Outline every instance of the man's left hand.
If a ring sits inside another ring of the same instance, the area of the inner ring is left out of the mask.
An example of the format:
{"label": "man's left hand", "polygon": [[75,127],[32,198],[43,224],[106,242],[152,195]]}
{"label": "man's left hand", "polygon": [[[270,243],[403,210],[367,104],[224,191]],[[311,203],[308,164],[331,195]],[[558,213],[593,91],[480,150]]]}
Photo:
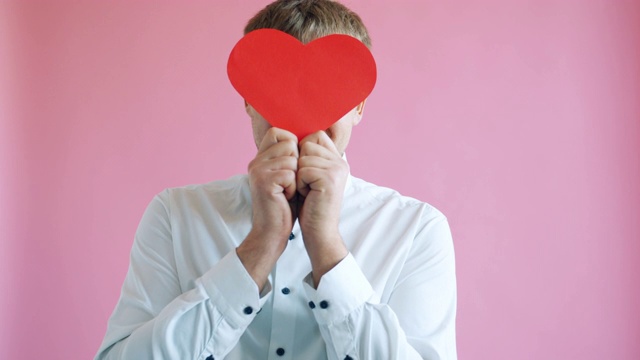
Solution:
{"label": "man's left hand", "polygon": [[339,232],[339,222],[343,196],[346,183],[349,173],[349,165],[342,158],[334,143],[324,131],[319,131],[304,138],[299,145],[299,154],[296,187],[299,194],[305,198],[299,216],[300,225],[307,251],[311,261],[314,283],[317,288],[322,276],[340,262],[349,253]]}

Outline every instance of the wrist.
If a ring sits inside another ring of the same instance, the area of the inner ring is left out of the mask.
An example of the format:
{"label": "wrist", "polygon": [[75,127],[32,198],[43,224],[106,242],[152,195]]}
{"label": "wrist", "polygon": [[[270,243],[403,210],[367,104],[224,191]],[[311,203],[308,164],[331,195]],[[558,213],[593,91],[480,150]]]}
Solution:
{"label": "wrist", "polygon": [[305,241],[311,244],[324,244],[336,242],[342,243],[342,239],[340,233],[338,224],[332,222],[334,221],[312,224],[307,223],[309,222],[300,221],[300,229],[304,237]]}
{"label": "wrist", "polygon": [[252,230],[242,243],[235,250],[238,257],[245,268],[257,285],[260,291],[264,288],[269,274],[286,246],[286,241],[276,241],[278,238],[266,236]]}
{"label": "wrist", "polygon": [[331,270],[347,256],[349,252],[340,236],[330,238],[326,238],[321,240],[309,241],[305,236],[305,246],[311,262],[314,286],[317,287],[323,275]]}

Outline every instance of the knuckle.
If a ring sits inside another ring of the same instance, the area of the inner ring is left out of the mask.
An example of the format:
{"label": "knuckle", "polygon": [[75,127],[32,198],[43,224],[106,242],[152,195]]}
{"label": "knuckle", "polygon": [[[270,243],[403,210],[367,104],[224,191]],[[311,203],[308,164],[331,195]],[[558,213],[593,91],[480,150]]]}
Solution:
{"label": "knuckle", "polygon": [[298,159],[297,159],[294,157],[288,157],[288,167],[294,170],[297,168],[298,163]]}
{"label": "knuckle", "polygon": [[308,141],[303,144],[302,145],[303,148],[308,151],[312,150],[314,148],[316,144],[315,143],[311,141]]}
{"label": "knuckle", "polygon": [[297,153],[297,149],[298,147],[296,141],[295,141],[292,139],[288,139],[284,141],[285,145],[288,149],[289,150],[295,153]]}
{"label": "knuckle", "polygon": [[273,136],[277,134],[278,133],[280,129],[279,129],[276,127],[271,127],[267,130],[266,134]]}

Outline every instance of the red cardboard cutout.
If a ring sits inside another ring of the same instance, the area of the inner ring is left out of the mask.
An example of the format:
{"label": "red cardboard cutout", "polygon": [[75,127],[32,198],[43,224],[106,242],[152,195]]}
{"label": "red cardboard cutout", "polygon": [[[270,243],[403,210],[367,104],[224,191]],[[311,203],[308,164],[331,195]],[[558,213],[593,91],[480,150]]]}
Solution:
{"label": "red cardboard cutout", "polygon": [[230,81],[239,94],[261,114],[272,126],[285,129],[295,134],[299,140],[314,132],[328,128],[364,100],[372,91],[376,81],[376,64],[368,48],[357,39],[346,35],[331,35],[317,39],[305,45],[293,37],[281,31],[270,29],[261,29],[250,32],[237,43],[230,54],[227,69]]}

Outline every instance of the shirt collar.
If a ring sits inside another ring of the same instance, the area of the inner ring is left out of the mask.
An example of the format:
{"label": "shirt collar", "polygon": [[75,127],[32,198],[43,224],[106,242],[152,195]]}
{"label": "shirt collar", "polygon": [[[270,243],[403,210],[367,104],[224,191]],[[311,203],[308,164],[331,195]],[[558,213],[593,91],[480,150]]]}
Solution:
{"label": "shirt collar", "polygon": [[[344,194],[346,195],[351,188],[352,186],[352,177],[350,169],[350,166],[349,168],[349,172],[347,178],[347,180],[345,185]],[[348,163],[346,153],[345,151],[342,155],[342,159]]]}

